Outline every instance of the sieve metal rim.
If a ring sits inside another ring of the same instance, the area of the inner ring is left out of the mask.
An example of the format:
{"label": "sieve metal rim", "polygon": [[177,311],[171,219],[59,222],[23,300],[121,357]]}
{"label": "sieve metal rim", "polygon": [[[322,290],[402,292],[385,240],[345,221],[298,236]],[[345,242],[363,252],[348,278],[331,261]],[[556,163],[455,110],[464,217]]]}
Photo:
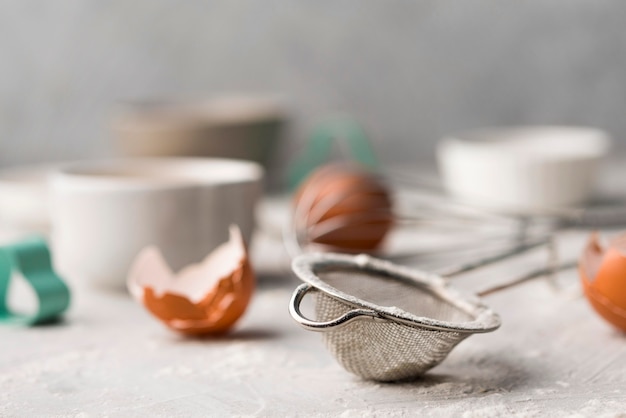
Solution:
{"label": "sieve metal rim", "polygon": [[[355,320],[366,320],[389,321],[422,329],[462,333],[484,333],[496,330],[501,324],[500,317],[476,297],[462,295],[454,289],[447,286],[445,279],[439,275],[397,265],[388,261],[374,258],[365,254],[355,255],[332,253],[310,253],[297,256],[292,263],[292,270],[305,284],[298,287],[294,293],[290,305],[290,312],[293,318],[305,328],[315,331],[330,331]],[[324,281],[317,275],[316,271],[334,268],[343,268],[384,275],[388,279],[400,281],[421,287],[455,307],[470,315],[473,319],[466,322],[452,322],[419,316],[395,307],[377,305],[348,294],[335,288]],[[314,288],[329,296],[355,308],[336,320],[324,323],[319,323],[306,319],[299,310],[299,305],[306,293]]]}

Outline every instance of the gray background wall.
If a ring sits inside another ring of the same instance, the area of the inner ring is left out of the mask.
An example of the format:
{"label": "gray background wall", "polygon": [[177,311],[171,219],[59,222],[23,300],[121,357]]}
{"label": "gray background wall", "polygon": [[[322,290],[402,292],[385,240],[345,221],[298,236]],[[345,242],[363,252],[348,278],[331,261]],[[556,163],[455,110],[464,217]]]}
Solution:
{"label": "gray background wall", "polygon": [[112,105],[118,99],[178,95],[208,95],[232,91],[277,92],[286,95],[293,105],[294,121],[289,147],[294,152],[307,130],[319,119],[335,111],[349,112],[363,121],[369,129],[383,162],[409,162],[430,159],[436,140],[447,132],[486,125],[556,123],[593,125],[609,130],[619,141],[626,136],[626,2],[618,0],[492,0],[352,0],[229,0],[219,1],[113,0],[0,0],[0,164],[68,159],[112,154],[108,126]]}

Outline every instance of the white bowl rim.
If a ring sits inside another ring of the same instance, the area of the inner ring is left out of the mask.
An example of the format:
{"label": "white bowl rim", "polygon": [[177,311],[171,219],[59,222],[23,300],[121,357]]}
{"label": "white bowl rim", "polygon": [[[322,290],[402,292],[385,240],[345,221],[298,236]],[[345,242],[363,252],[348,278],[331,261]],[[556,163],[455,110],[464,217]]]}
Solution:
{"label": "white bowl rim", "polygon": [[438,143],[440,151],[452,146],[478,152],[486,152],[504,154],[504,149],[494,146],[496,144],[511,138],[512,135],[527,135],[531,137],[535,135],[570,135],[570,145],[579,147],[578,152],[567,155],[553,155],[554,159],[577,159],[604,156],[610,148],[612,140],[609,134],[601,129],[588,126],[550,125],[512,125],[510,126],[495,126],[463,131],[448,135]]}
{"label": "white bowl rim", "polygon": [[142,157],[140,158],[121,158],[98,160],[85,160],[62,165],[50,175],[50,181],[53,186],[94,189],[111,188],[115,190],[130,189],[165,189],[207,186],[231,185],[255,183],[261,182],[264,176],[264,171],[260,164],[251,161],[221,158],[171,157]]}

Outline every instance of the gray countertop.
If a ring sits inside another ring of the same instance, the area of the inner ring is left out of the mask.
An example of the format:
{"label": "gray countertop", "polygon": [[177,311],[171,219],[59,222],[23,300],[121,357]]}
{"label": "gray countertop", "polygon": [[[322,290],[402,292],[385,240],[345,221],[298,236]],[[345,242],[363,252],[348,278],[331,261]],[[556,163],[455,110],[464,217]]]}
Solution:
{"label": "gray countertop", "polygon": [[[557,288],[542,279],[487,297],[486,302],[503,317],[503,326],[494,333],[472,336],[460,344],[445,361],[422,378],[409,383],[387,384],[364,381],[343,370],[325,349],[319,335],[300,329],[287,313],[288,300],[298,281],[289,275],[279,244],[269,239],[259,239],[253,249],[256,260],[264,260],[259,289],[245,317],[228,336],[211,339],[187,339],[170,332],[125,294],[98,292],[76,286],[74,303],[63,324],[32,328],[0,327],[0,416],[294,416],[536,416],[615,416],[626,411],[626,338],[597,317],[582,296],[575,270],[560,273]],[[458,286],[469,292],[508,279],[545,259],[545,254],[533,254],[455,279]],[[560,236],[562,258],[574,258],[586,233],[569,232]]]}

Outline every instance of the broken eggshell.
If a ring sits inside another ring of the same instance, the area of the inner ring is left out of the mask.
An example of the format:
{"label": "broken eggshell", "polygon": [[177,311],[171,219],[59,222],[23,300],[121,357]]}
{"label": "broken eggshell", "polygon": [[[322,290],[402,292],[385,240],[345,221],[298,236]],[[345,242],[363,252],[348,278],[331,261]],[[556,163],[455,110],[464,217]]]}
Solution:
{"label": "broken eggshell", "polygon": [[246,310],[255,287],[255,278],[249,262],[245,245],[239,228],[231,225],[229,241],[219,246],[200,263],[188,266],[175,275],[157,247],[148,247],[141,251],[133,263],[127,281],[128,289],[135,299],[140,302],[155,316],[172,329],[181,333],[191,335],[220,334],[230,329]]}
{"label": "broken eggshell", "polygon": [[579,271],[585,295],[592,306],[601,317],[622,331],[626,331],[626,234],[622,235],[611,241],[607,248],[601,244],[597,233],[593,233],[590,237],[586,247],[579,261]]}

